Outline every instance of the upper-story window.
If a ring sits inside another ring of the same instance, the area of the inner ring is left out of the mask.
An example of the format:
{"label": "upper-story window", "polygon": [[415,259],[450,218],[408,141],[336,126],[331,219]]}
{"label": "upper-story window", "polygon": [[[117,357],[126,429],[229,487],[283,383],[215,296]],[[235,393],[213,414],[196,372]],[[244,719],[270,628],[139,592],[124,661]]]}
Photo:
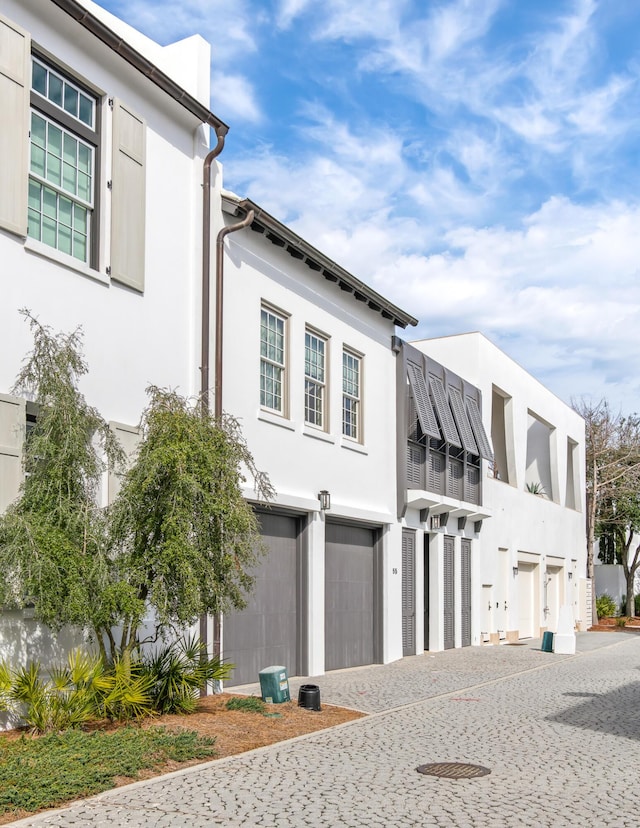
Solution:
{"label": "upper-story window", "polygon": [[96,127],[97,100],[93,95],[52,66],[34,55],[32,59],[28,215],[28,236],[88,264],[91,264],[94,208],[96,187],[95,178],[98,133]]}
{"label": "upper-story window", "polygon": [[349,350],[343,350],[343,387],[342,410],[342,435],[352,439],[361,442],[362,426],[362,410],[361,403],[362,381],[362,358]]}
{"label": "upper-story window", "polygon": [[285,414],[286,394],[286,334],[287,322],[286,317],[266,307],[261,307],[260,364],[260,402],[261,406],[281,414]]}
{"label": "upper-story window", "polygon": [[307,329],[305,333],[305,422],[318,428],[326,430],[326,373],[327,339]]}

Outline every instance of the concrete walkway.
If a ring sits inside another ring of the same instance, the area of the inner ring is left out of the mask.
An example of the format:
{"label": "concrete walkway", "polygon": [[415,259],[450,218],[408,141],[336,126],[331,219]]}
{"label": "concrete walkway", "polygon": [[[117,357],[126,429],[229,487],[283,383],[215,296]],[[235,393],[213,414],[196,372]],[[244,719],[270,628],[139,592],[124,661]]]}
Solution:
{"label": "concrete walkway", "polygon": [[[640,737],[640,638],[623,632],[579,634],[576,657],[540,652],[540,641],[521,646],[474,648],[408,658],[394,664],[340,671],[312,681],[320,686],[323,703],[342,704],[371,712],[371,716],[319,733],[111,791],[67,808],[15,823],[20,826],[127,826],[131,828],[235,826],[328,826],[332,828],[382,826],[492,826],[635,826],[640,818],[638,741]],[[491,774],[477,779],[451,780],[417,774],[416,766],[432,762],[467,762],[489,767]]]}

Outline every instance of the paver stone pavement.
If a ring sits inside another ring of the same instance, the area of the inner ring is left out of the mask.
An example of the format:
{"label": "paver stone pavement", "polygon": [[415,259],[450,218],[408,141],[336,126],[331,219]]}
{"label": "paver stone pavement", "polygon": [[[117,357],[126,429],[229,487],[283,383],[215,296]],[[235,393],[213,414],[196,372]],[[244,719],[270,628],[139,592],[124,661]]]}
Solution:
{"label": "paver stone pavement", "polygon": [[[262,826],[266,828],[403,826],[506,826],[638,826],[640,810],[638,743],[640,739],[640,636],[616,632],[579,634],[576,656],[541,652],[539,640],[523,646],[469,648],[407,658],[393,664],[341,671],[311,680],[321,686],[322,702],[356,707],[372,715],[332,729],[113,790],[63,809],[16,822],[14,826],[104,826],[138,828],[229,826]],[[469,762],[489,768],[491,774],[477,779],[453,780],[418,774],[415,768],[429,762]]]}

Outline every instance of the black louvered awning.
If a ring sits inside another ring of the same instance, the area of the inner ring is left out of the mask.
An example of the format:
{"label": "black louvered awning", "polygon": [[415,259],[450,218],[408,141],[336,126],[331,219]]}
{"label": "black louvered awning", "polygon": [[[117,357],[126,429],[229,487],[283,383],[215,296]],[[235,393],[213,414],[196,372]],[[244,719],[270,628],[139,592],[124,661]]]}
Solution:
{"label": "black louvered awning", "polygon": [[471,397],[466,397],[466,407],[477,444],[480,456],[487,460],[492,462],[494,457],[490,442],[485,431],[482,421],[481,415],[476,400]]}
{"label": "black louvered awning", "polygon": [[434,414],[423,373],[421,369],[410,361],[407,365],[409,381],[413,392],[418,417],[423,433],[440,441],[441,434]]}
{"label": "black louvered awning", "polygon": [[463,446],[466,451],[472,454],[478,454],[478,448],[474,437],[474,433],[465,409],[463,397],[461,391],[457,388],[453,386],[448,386],[448,392],[452,410],[459,434],[462,440]]}

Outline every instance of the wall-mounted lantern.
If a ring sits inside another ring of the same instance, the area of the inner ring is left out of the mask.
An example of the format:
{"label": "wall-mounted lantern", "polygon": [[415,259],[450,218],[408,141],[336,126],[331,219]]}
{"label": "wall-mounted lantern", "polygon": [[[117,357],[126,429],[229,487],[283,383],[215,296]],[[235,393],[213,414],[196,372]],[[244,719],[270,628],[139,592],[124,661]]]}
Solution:
{"label": "wall-mounted lantern", "polygon": [[515,578],[518,574],[518,566],[516,565],[517,566],[513,566],[513,575]]}
{"label": "wall-mounted lantern", "polygon": [[320,510],[325,511],[330,510],[331,507],[330,492],[326,490],[321,490],[318,494],[318,499],[320,503]]}

